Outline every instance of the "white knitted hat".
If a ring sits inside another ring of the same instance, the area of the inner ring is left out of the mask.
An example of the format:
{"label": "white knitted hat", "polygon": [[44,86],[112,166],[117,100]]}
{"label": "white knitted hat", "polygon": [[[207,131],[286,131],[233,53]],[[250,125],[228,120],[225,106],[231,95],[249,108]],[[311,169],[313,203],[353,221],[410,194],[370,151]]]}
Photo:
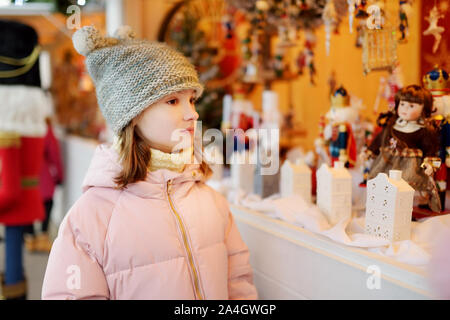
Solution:
{"label": "white knitted hat", "polygon": [[197,98],[201,96],[204,86],[199,82],[198,75],[194,67],[184,55],[164,43],[144,40],[134,40],[135,35],[129,26],[120,27],[113,37],[103,37],[94,26],[86,26],[75,32],[72,38],[75,50],[86,57],[87,69],[95,84],[98,103],[103,115],[113,131],[117,134],[135,117],[148,107],[165,96],[178,91],[189,89],[195,90]]}

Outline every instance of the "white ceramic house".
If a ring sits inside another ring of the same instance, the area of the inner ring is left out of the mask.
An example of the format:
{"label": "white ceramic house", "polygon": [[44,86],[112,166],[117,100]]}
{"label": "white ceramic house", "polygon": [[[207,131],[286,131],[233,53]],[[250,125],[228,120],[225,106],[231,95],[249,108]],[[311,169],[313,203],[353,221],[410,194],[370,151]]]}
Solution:
{"label": "white ceramic house", "polygon": [[213,173],[212,174],[210,178],[210,179],[215,181],[219,181],[223,179],[223,166],[224,168],[223,159],[223,155],[222,151],[219,147],[215,146],[206,146],[203,154],[211,169]]}
{"label": "white ceramic house", "polygon": [[306,165],[304,161],[299,160],[294,164],[287,159],[281,167],[280,184],[280,193],[282,197],[288,197],[292,195],[297,195],[301,196],[304,200],[310,203],[312,202],[311,177],[311,169]]}
{"label": "white ceramic house", "polygon": [[367,182],[367,194],[365,224],[365,232],[390,241],[397,241],[410,239],[411,225],[411,219],[413,207],[414,189],[404,180],[401,177],[402,172],[398,170],[390,170],[389,177],[384,173],[380,173],[374,178]]}
{"label": "white ceramic house", "polygon": [[253,193],[254,183],[254,174],[256,166],[256,162],[251,160],[253,160],[248,151],[243,151],[241,152],[234,152],[231,157],[231,174],[232,184],[233,188],[237,189],[241,189],[247,193]]}
{"label": "white ceramic house", "polygon": [[316,174],[317,178],[317,205],[322,212],[327,218],[330,224],[333,225],[344,219],[351,218],[352,210],[352,179],[350,174],[342,162],[336,161],[333,168],[324,163],[318,170]]}

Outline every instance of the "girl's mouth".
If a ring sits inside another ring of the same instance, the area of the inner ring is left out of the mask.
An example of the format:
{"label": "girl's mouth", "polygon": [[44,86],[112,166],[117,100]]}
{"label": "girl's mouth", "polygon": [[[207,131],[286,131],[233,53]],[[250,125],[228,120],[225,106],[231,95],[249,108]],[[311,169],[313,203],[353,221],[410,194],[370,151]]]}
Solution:
{"label": "girl's mouth", "polygon": [[182,130],[191,134],[195,133],[194,132],[194,128],[188,128],[184,130]]}

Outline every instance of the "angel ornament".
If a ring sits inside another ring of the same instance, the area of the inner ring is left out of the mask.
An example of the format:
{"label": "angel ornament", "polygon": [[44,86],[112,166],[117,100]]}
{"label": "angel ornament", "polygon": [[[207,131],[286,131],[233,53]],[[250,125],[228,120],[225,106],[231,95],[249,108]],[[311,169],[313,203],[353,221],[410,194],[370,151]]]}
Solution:
{"label": "angel ornament", "polygon": [[433,53],[435,53],[439,47],[442,36],[441,34],[446,30],[444,28],[437,25],[439,20],[440,19],[444,17],[444,15],[440,13],[436,5],[430,10],[429,17],[424,18],[429,22],[429,27],[423,33],[423,35],[433,35],[435,39],[434,44],[432,50]]}

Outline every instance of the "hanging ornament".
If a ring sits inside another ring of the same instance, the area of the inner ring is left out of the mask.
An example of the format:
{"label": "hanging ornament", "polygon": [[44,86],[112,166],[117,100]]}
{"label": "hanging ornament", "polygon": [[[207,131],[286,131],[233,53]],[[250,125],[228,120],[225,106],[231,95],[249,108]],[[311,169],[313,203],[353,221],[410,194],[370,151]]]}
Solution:
{"label": "hanging ornament", "polygon": [[324,22],[325,29],[326,35],[326,39],[325,44],[327,57],[329,55],[330,51],[330,46],[331,34],[332,28],[334,28],[337,22],[337,15],[333,0],[328,0],[323,11],[322,18]]}
{"label": "hanging ornament", "polygon": [[316,44],[316,37],[312,30],[305,30],[305,38],[304,49],[300,53],[297,59],[298,74],[302,75],[306,66],[309,70],[311,84],[315,85],[314,77],[316,72],[314,61],[314,52],[313,50]]}
{"label": "hanging ornament", "polygon": [[364,35],[364,30],[366,27],[366,20],[369,16],[367,12],[366,11],[367,1],[363,0],[357,0],[359,1],[355,1],[355,9],[356,27],[356,31],[357,33],[355,42],[355,46],[358,48],[362,47]]}
{"label": "hanging ornament", "polygon": [[275,76],[278,78],[282,78],[283,76],[285,67],[283,62],[284,54],[285,53],[283,47],[279,46],[277,46],[275,50],[275,54],[273,64],[273,70],[274,68]]}
{"label": "hanging ornament", "polygon": [[433,35],[435,39],[434,44],[432,50],[433,53],[435,53],[439,47],[442,36],[441,34],[446,30],[442,27],[438,26],[438,20],[444,17],[444,15],[440,13],[436,5],[429,11],[429,16],[425,18],[429,23],[429,27],[423,33],[423,35]]}
{"label": "hanging ornament", "polygon": [[368,17],[368,13],[366,12],[367,0],[356,0],[358,1],[353,1],[355,2],[355,6],[356,12],[355,17],[359,19]]}
{"label": "hanging ornament", "polygon": [[347,0],[348,7],[349,25],[349,29],[350,33],[353,33],[353,26],[354,16],[356,0]]}
{"label": "hanging ornament", "polygon": [[243,81],[249,83],[256,83],[261,81],[261,71],[260,73],[261,65],[260,59],[261,57],[261,48],[260,44],[258,40],[258,35],[255,31],[253,34],[247,36],[247,38],[243,40],[244,47],[243,45],[244,55],[244,74]]}
{"label": "hanging ornament", "polygon": [[407,42],[407,38],[409,37],[409,27],[408,18],[412,10],[411,4],[409,0],[400,0],[399,3],[399,18],[400,22],[399,25],[399,29],[401,37],[400,36],[399,42]]}
{"label": "hanging ornament", "polygon": [[397,39],[395,39],[395,29],[389,26],[385,26],[381,29],[372,29],[366,28],[364,32],[362,60],[363,60],[363,69],[365,75],[372,71],[383,70],[392,71],[395,67],[397,63]]}

